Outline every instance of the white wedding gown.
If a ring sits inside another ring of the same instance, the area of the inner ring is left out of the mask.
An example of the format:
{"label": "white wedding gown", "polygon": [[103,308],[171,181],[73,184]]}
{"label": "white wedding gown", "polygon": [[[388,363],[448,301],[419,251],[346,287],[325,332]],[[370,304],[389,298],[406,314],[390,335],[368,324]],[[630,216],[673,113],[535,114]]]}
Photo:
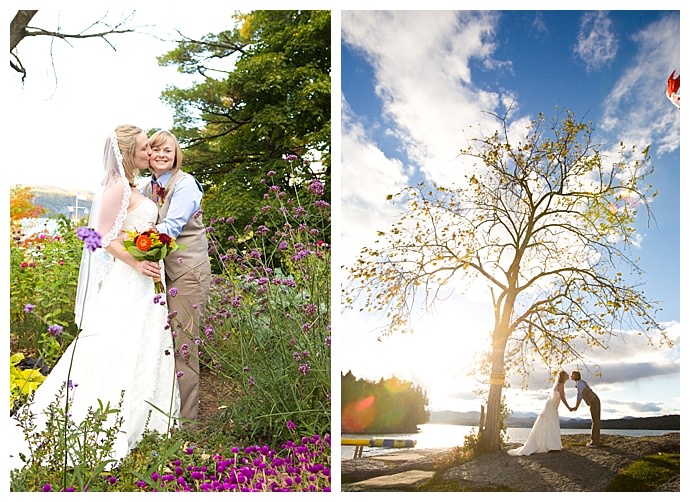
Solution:
{"label": "white wedding gown", "polygon": [[561,450],[562,447],[558,408],[562,398],[554,386],[550,397],[546,403],[543,410],[539,415],[533,425],[529,435],[523,446],[508,451],[508,454],[515,456],[525,456],[535,453],[539,453],[557,450]]}
{"label": "white wedding gown", "polygon": [[[121,261],[108,256],[110,264],[97,299],[85,310],[81,331],[35,393],[31,409],[38,417],[34,420],[42,429],[46,419],[39,412],[53,402],[61,386],[68,380],[73,384],[69,394],[73,400],[70,410],[71,418],[77,425],[83,420],[89,407],[98,408],[98,399],[117,408],[123,390],[124,398],[121,413],[124,420],[112,452],[112,459],[117,461],[125,457],[140,441],[145,428],[165,433],[174,422],[168,416],[179,417],[180,399],[175,374],[174,351],[171,331],[165,328],[167,321],[167,307],[154,302],[154,288],[152,279],[139,273]],[[146,230],[157,220],[157,206],[152,200],[145,199],[126,216],[123,223],[123,230]],[[16,419],[11,418],[10,469],[23,466],[15,452],[28,451],[21,428]],[[113,424],[114,416],[105,424]],[[95,252],[106,253],[102,248]]]}

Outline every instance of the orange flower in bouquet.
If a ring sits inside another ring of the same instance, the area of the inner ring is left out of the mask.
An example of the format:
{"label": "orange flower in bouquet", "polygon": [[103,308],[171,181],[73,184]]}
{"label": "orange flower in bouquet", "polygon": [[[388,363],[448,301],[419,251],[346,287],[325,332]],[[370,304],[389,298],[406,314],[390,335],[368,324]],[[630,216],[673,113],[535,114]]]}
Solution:
{"label": "orange flower in bouquet", "polygon": [[[144,260],[157,262],[163,259],[173,252],[180,248],[175,239],[168,234],[160,232],[155,229],[151,229],[143,232],[131,231],[127,231],[128,238],[123,243],[126,250],[136,259],[140,261]],[[156,293],[165,293],[165,289],[163,285],[160,277],[153,278],[154,284],[154,289]]]}

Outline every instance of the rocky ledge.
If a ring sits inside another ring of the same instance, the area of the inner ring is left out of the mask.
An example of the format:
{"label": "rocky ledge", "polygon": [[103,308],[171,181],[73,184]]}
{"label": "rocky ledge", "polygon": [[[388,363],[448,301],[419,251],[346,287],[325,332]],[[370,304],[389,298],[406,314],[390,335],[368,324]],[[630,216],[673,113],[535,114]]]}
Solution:
{"label": "rocky ledge", "polygon": [[[448,455],[453,449],[402,450],[378,456],[342,460],[341,476],[342,492],[371,491],[415,491],[439,471],[444,482],[457,485],[458,491],[520,491],[539,492],[602,491],[611,482],[621,469],[642,457],[658,453],[680,453],[680,433],[669,433],[664,435],[637,437],[610,435],[602,435],[602,445],[598,448],[588,448],[584,446],[589,438],[589,434],[564,435],[562,451],[530,455],[525,457],[512,457],[505,452],[518,444],[510,444],[500,451],[480,456],[461,465],[443,470],[443,457]],[[680,491],[680,478],[676,477],[658,488],[657,491]]]}

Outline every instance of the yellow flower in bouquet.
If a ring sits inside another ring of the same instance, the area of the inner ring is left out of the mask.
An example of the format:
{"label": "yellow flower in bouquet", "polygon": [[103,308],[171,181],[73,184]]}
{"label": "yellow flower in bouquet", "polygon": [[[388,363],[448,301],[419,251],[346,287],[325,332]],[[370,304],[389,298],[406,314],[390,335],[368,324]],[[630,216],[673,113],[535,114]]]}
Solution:
{"label": "yellow flower in bouquet", "polygon": [[[155,229],[151,229],[143,232],[131,231],[127,231],[128,238],[123,243],[125,248],[133,257],[139,261],[153,261],[157,262],[163,259],[173,252],[180,248],[175,239],[168,234],[160,232]],[[154,289],[156,293],[165,293],[165,289],[162,284],[160,276],[153,279],[154,283]]]}

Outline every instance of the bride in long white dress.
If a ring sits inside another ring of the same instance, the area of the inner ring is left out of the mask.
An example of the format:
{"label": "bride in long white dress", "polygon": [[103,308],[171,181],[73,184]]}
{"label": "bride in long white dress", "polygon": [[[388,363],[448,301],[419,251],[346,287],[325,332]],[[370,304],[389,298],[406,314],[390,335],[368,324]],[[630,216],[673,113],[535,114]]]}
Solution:
{"label": "bride in long white dress", "polygon": [[569,408],[565,395],[564,385],[569,378],[567,372],[561,371],[543,410],[539,415],[533,425],[529,435],[523,446],[514,449],[508,450],[508,455],[519,456],[526,456],[535,453],[539,453],[553,451],[560,451],[562,447],[558,409],[561,401]]}
{"label": "bride in long white dress", "polygon": [[[69,418],[77,425],[83,421],[90,407],[98,408],[98,400],[119,410],[122,421],[110,457],[114,462],[124,458],[140,441],[145,430],[167,433],[179,415],[180,402],[175,373],[173,339],[168,328],[168,308],[155,297],[153,276],[163,273],[159,264],[134,260],[121,243],[122,232],[129,230],[144,231],[154,226],[158,212],[156,204],[132,188],[137,170],[147,168],[149,149],[146,133],[133,126],[119,126],[106,142],[104,159],[105,175],[102,194],[93,201],[90,223],[102,237],[102,248],[91,250],[85,248],[80,273],[75,312],[80,332],[34,394],[30,407],[38,431],[46,427],[46,408],[57,401],[64,410],[66,399],[56,400],[60,389],[69,386]],[[23,467],[17,452],[29,453],[22,426],[11,416],[10,441],[10,469]],[[116,418],[114,414],[104,423],[106,428],[114,426]]]}

